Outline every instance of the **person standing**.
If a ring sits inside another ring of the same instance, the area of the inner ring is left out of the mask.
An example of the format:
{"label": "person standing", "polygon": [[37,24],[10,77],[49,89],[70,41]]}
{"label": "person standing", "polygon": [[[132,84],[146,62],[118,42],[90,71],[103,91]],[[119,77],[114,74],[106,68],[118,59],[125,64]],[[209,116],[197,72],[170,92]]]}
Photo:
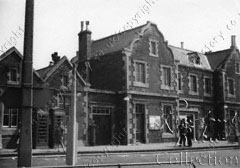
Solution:
{"label": "person standing", "polygon": [[61,145],[64,152],[65,152],[64,144],[63,140],[64,130],[64,126],[62,121],[60,121],[60,122],[57,126],[55,134],[56,140],[58,146],[58,150],[59,152],[60,145]]}
{"label": "person standing", "polygon": [[186,134],[188,147],[191,147],[192,145],[192,137],[193,129],[191,125],[191,123],[187,122],[187,126],[186,130],[187,128]]}
{"label": "person standing", "polygon": [[186,128],[185,119],[182,119],[179,126],[178,125],[180,139],[179,144],[180,148],[182,145],[185,146],[186,138]]}

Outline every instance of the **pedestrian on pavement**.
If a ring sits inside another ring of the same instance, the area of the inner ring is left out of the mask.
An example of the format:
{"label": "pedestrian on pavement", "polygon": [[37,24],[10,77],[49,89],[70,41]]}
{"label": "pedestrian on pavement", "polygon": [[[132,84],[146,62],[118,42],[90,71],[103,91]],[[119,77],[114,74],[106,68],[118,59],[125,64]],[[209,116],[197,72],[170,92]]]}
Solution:
{"label": "pedestrian on pavement", "polygon": [[18,152],[18,151],[20,140],[21,127],[21,123],[19,120],[17,127],[17,135],[16,146],[16,150],[15,148],[14,152]]}
{"label": "pedestrian on pavement", "polygon": [[199,139],[198,143],[199,142],[205,143],[204,138],[204,134],[206,129],[204,128],[206,128],[205,119],[203,118],[201,118],[196,121],[199,121],[198,128],[199,129],[198,132],[198,141]]}
{"label": "pedestrian on pavement", "polygon": [[192,137],[193,129],[191,125],[191,123],[187,122],[187,129],[186,134],[188,147],[191,147],[192,145]]}
{"label": "pedestrian on pavement", "polygon": [[57,126],[55,134],[56,140],[58,147],[58,152],[60,148],[60,144],[61,145],[64,152],[65,152],[64,144],[63,140],[64,130],[64,126],[62,121],[60,121],[60,122]]}
{"label": "pedestrian on pavement", "polygon": [[180,139],[179,144],[180,148],[182,145],[185,146],[186,138],[186,130],[187,132],[186,127],[185,119],[182,119],[179,126],[178,127]]}

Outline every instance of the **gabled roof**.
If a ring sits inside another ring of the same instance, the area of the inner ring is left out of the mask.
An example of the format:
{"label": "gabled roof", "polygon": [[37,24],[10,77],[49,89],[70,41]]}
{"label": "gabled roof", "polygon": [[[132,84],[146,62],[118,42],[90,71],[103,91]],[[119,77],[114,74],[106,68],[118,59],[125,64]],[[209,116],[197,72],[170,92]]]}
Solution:
{"label": "gabled roof", "polygon": [[[175,60],[179,61],[180,66],[181,65],[184,65],[190,67],[195,67],[197,68],[211,70],[211,67],[208,61],[207,56],[201,53],[194,51],[181,48],[169,45],[169,47],[172,51]],[[192,63],[191,61],[190,63],[189,56],[191,54],[197,54],[197,55],[200,59],[200,65]]]}
{"label": "gabled roof", "polygon": [[[38,70],[36,71],[39,73],[43,80],[43,82],[46,82],[47,81],[49,77],[51,77],[56,70],[66,61],[70,66],[72,68],[73,66],[71,62],[70,62],[66,56],[63,56],[56,64],[52,65],[49,66]],[[77,75],[80,79],[85,86],[86,84],[86,83],[84,79],[83,79],[79,73],[77,73]]]}
{"label": "gabled roof", "polygon": [[98,51],[102,50],[104,54],[105,54],[121,50],[126,47],[132,42],[134,38],[138,36],[139,33],[141,33],[142,28],[146,26],[149,22],[148,23],[137,27],[117,34],[111,35],[107,37],[93,41],[92,44],[92,55],[96,55]]}
{"label": "gabled roof", "polygon": [[[92,55],[93,56],[102,55],[115,52],[118,51],[120,51],[129,46],[134,39],[137,38],[148,25],[152,24],[156,25],[153,23],[148,21],[146,24],[139,26],[135,28],[131,29],[115,34],[109,36],[96,40],[92,41],[91,49]],[[77,56],[70,61],[72,62],[76,62],[78,58]]]}
{"label": "gabled roof", "polygon": [[[18,57],[22,60],[23,58],[22,54],[14,47],[11,47],[11,48],[1,55],[0,56],[0,61],[4,60],[6,58],[14,52],[15,52]],[[33,73],[42,81],[42,79],[36,70],[33,69]]]}
{"label": "gabled roof", "polygon": [[14,47],[11,47],[11,48],[1,55],[0,56],[0,61],[4,60],[6,58],[10,55],[12,55],[10,54],[14,52],[20,57],[21,61],[23,58],[22,54]]}
{"label": "gabled roof", "polygon": [[225,49],[227,50],[223,50],[215,52],[208,53],[206,54],[210,64],[212,68],[212,69],[216,69],[220,67],[222,66],[220,65],[223,65],[231,54],[232,50],[230,49]]}

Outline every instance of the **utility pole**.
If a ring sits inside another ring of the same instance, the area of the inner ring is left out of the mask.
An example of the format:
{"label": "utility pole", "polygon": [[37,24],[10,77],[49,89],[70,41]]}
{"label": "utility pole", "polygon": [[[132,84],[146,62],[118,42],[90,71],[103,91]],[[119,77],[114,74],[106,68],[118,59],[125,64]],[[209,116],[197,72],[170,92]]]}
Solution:
{"label": "utility pole", "polygon": [[76,76],[77,70],[77,63],[73,64],[73,75],[72,79],[71,100],[71,109],[69,114],[69,118],[67,136],[67,141],[66,164],[69,165],[76,165],[77,161],[77,143],[78,131],[78,126],[76,120],[76,113],[77,109],[76,105],[77,95],[77,74]]}
{"label": "utility pole", "polygon": [[33,36],[34,4],[34,0],[26,0],[25,15],[25,24],[24,45],[24,49],[22,67],[22,104],[21,115],[20,136],[20,140],[18,148],[18,167],[31,167],[32,165],[32,116],[33,96],[33,92],[32,88],[33,82],[33,70],[32,65],[33,61]]}

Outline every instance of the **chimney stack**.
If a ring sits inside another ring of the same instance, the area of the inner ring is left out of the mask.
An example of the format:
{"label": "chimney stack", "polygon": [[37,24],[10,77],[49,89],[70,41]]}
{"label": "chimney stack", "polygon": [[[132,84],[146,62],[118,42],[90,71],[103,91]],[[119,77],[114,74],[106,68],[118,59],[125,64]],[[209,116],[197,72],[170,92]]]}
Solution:
{"label": "chimney stack", "polygon": [[[78,54],[79,68],[83,66],[81,65],[88,60],[90,60],[91,56],[91,32],[88,27],[89,25],[89,21],[84,21],[86,22],[81,21],[81,30],[79,34],[78,33],[79,41],[79,50]],[[88,82],[89,78],[89,69],[87,66],[85,69],[86,73],[86,77],[83,78]],[[85,26],[84,25],[85,22]],[[85,31],[84,28],[85,27]]]}
{"label": "chimney stack", "polygon": [[58,56],[58,52],[54,52],[51,56],[52,56],[52,60],[54,64],[54,65],[60,60],[60,56]]}
{"label": "chimney stack", "polygon": [[237,36],[233,35],[231,37],[231,48],[236,48],[236,37]]}
{"label": "chimney stack", "polygon": [[85,22],[81,21],[81,33],[83,31],[84,27],[84,23]]}
{"label": "chimney stack", "polygon": [[184,42],[181,42],[181,48],[184,49]]}

